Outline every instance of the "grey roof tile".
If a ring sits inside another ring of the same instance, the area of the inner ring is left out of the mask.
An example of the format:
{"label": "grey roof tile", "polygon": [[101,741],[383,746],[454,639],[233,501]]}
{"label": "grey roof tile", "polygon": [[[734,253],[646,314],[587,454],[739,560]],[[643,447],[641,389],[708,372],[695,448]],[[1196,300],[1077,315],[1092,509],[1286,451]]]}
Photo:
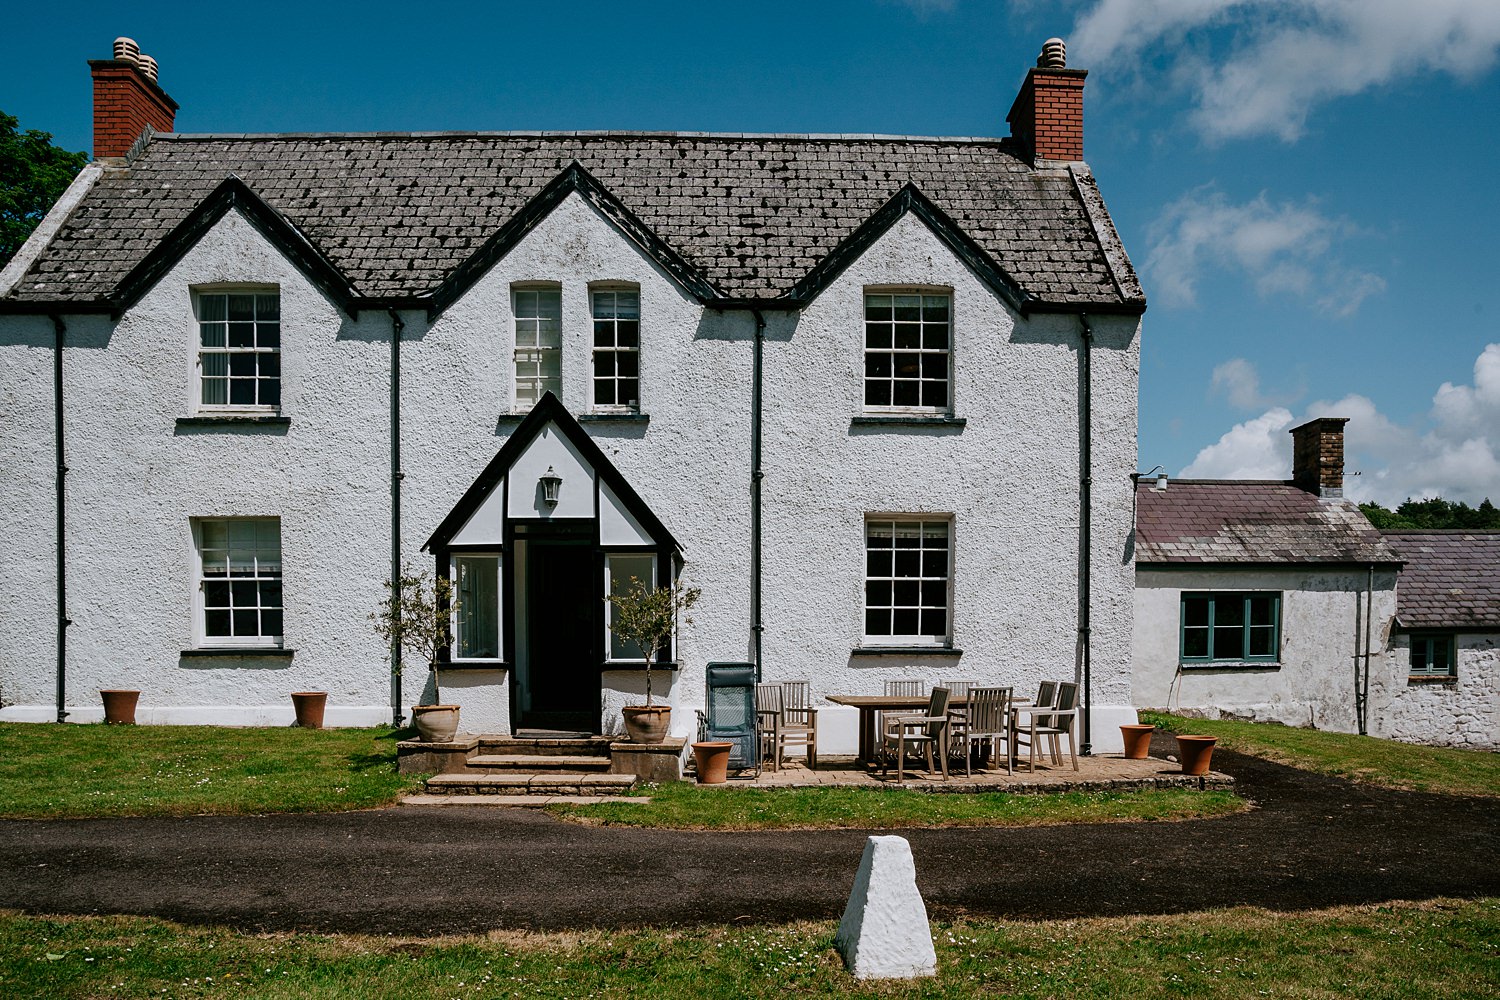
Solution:
{"label": "grey roof tile", "polygon": [[22,301],[88,301],[106,298],[132,267],[231,173],[302,231],[366,296],[409,296],[430,292],[575,159],[647,226],[728,297],[783,297],[805,274],[909,181],[953,220],[1024,290],[1045,302],[1100,307],[1143,304],[1140,288],[1087,168],[1034,170],[999,140],[840,136],[559,133],[157,136],[128,166],[108,170],[8,297]]}
{"label": "grey roof tile", "polygon": [[1436,530],[1394,530],[1381,532],[1385,540],[1406,563],[1397,586],[1398,619],[1404,628],[1489,629],[1500,630],[1500,531]]}

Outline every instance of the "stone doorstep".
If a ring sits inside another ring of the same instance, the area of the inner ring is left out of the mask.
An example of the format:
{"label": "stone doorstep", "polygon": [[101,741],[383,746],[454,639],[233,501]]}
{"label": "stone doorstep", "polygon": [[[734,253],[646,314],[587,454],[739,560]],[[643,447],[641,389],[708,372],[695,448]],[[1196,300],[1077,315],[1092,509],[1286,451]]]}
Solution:
{"label": "stone doorstep", "polygon": [[559,794],[475,796],[465,796],[413,794],[404,797],[397,802],[401,806],[443,806],[538,808],[551,804],[601,804],[610,803],[643,804],[651,801],[651,797],[631,797],[612,795],[571,795]]}
{"label": "stone doorstep", "polygon": [[611,758],[607,756],[568,756],[560,754],[527,755],[515,754],[478,754],[467,759],[467,767],[471,770],[516,770],[534,773],[608,772],[611,766]]}
{"label": "stone doorstep", "polygon": [[636,780],[633,775],[587,774],[437,774],[425,782],[428,792],[461,796],[478,795],[560,794],[577,795],[604,795],[633,788]]}
{"label": "stone doorstep", "polygon": [[598,756],[607,758],[613,738],[608,736],[583,738],[537,738],[498,736],[479,736],[477,742],[480,755],[498,754],[505,755],[526,754],[536,756]]}

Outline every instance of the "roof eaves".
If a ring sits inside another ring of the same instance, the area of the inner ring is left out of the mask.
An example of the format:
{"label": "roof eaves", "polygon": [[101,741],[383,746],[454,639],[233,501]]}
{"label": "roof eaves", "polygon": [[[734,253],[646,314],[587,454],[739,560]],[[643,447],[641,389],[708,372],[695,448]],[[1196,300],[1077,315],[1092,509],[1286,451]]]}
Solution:
{"label": "roof eaves", "polygon": [[30,267],[55,238],[67,220],[105,172],[103,166],[96,162],[85,165],[46,214],[13,257],[0,272],[0,300],[11,293],[19,284]]}

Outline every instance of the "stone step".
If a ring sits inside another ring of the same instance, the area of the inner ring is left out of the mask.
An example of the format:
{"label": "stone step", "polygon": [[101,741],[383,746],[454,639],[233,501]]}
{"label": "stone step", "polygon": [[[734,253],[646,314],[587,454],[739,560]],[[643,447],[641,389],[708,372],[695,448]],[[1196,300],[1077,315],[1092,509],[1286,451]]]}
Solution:
{"label": "stone step", "polygon": [[447,795],[413,794],[400,799],[398,804],[402,806],[432,806],[538,808],[553,804],[597,804],[614,803],[636,805],[649,803],[652,798],[645,796],[591,795],[516,794],[512,795]]}
{"label": "stone step", "polygon": [[429,794],[452,795],[610,795],[630,790],[636,783],[635,775],[593,774],[514,774],[437,774],[425,781],[425,789]]}
{"label": "stone step", "polygon": [[470,770],[487,771],[515,771],[539,774],[550,774],[584,772],[608,772],[611,766],[611,756],[582,756],[511,754],[480,754],[467,759],[467,766]]}
{"label": "stone step", "polygon": [[608,756],[613,738],[605,736],[582,738],[537,738],[490,736],[481,736],[478,741],[477,753],[483,755],[577,756]]}

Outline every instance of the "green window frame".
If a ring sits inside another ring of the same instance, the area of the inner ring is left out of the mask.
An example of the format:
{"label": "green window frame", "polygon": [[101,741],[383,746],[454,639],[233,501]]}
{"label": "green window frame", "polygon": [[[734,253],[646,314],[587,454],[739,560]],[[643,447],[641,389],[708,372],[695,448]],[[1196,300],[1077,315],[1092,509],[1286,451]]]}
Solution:
{"label": "green window frame", "polygon": [[1182,664],[1245,663],[1273,663],[1279,661],[1281,596],[1279,592],[1197,592],[1182,594],[1180,604],[1179,657]]}
{"label": "green window frame", "polygon": [[1456,643],[1454,633],[1417,633],[1410,636],[1410,675],[1425,677],[1450,677],[1456,675]]}

